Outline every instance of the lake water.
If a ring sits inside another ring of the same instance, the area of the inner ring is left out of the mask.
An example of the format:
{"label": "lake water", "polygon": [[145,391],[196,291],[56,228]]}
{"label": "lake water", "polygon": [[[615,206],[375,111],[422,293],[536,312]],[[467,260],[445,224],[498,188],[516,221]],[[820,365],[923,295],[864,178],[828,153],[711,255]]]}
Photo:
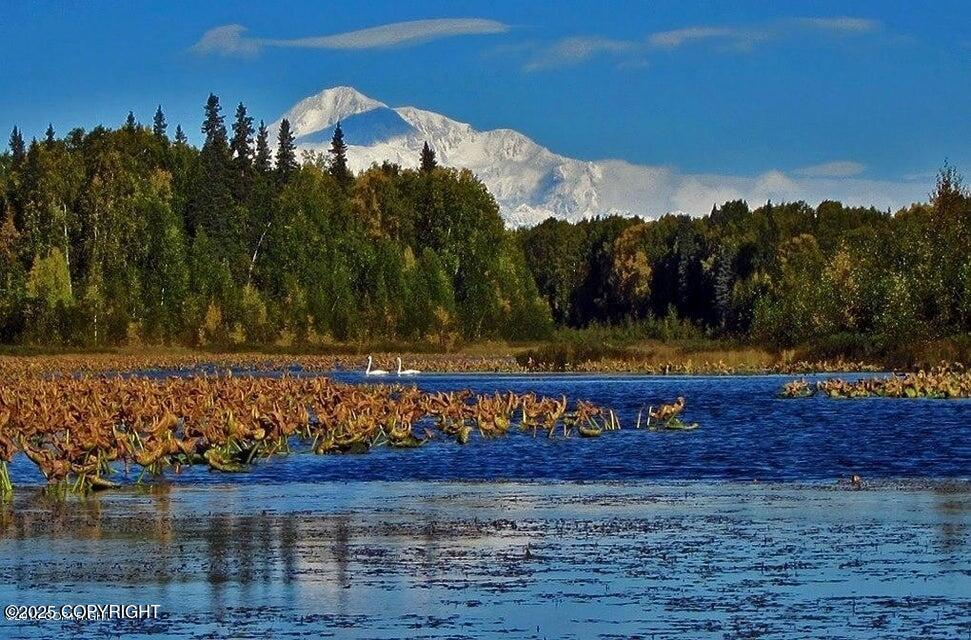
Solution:
{"label": "lake water", "polygon": [[398,482],[184,485],[148,493],[124,490],[62,505],[24,494],[0,520],[0,603],[38,605],[129,603],[160,605],[161,619],[148,622],[0,622],[3,638],[406,638],[692,638],[882,638],[961,639],[971,634],[971,494],[966,485],[872,487],[861,491],[814,486],[720,482],[604,484],[598,483],[454,483]]}
{"label": "lake water", "polygon": [[[624,428],[595,439],[550,439],[514,432],[501,441],[475,439],[465,447],[443,439],[414,450],[377,449],[360,456],[291,455],[260,462],[249,472],[233,478],[233,483],[280,483],[333,480],[630,480],[711,479],[777,481],[829,481],[859,473],[864,479],[890,478],[965,479],[971,477],[971,400],[831,399],[820,396],[808,399],[778,399],[776,392],[792,376],[670,377],[660,376],[480,375],[425,375],[409,381],[428,391],[470,389],[478,393],[509,390],[588,400],[616,410]],[[654,432],[633,430],[639,408],[673,401],[679,395],[686,397],[685,421],[700,422],[700,428],[691,432]],[[201,483],[226,482],[226,477],[198,467],[171,478],[177,482]],[[14,483],[39,483],[44,480],[28,460],[20,458],[12,469]],[[336,373],[335,379],[363,384],[359,374]]]}
{"label": "lake water", "polygon": [[[500,441],[432,442],[416,450],[379,449],[358,456],[316,456],[303,452],[258,463],[249,473],[229,476],[193,468],[154,488],[130,488],[57,503],[43,496],[36,471],[22,459],[13,464],[15,498],[0,507],[0,604],[28,605],[107,603],[158,604],[162,619],[142,622],[0,622],[2,638],[119,637],[220,638],[484,638],[971,638],[971,401],[779,399],[774,394],[790,376],[684,377],[435,375],[413,381],[424,389],[514,390],[590,400],[616,409],[625,429],[591,439],[551,440],[515,433]],[[702,425],[694,432],[650,432],[631,429],[639,407],[673,401],[680,394],[688,399],[684,418]],[[864,476],[863,490],[854,490],[844,482],[852,472]],[[363,382],[356,374],[335,374],[339,380]]]}

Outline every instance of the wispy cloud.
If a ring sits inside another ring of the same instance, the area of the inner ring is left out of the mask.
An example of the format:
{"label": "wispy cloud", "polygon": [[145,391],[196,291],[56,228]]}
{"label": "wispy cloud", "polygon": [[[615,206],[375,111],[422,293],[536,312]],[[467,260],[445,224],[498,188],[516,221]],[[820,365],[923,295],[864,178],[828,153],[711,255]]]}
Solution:
{"label": "wispy cloud", "polygon": [[832,33],[845,33],[849,34],[858,33],[864,33],[876,31],[882,27],[881,23],[875,20],[863,18],[849,17],[822,18],[797,18],[792,21],[794,24],[825,31]]}
{"label": "wispy cloud", "polygon": [[478,18],[459,18],[455,19],[433,19],[393,23],[349,32],[321,36],[291,39],[256,38],[247,35],[247,28],[237,24],[220,26],[209,30],[189,50],[201,55],[246,56],[256,55],[266,47],[359,50],[411,45],[454,36],[503,33],[509,30],[508,25],[494,20]]}
{"label": "wispy cloud", "polygon": [[735,49],[750,50],[758,44],[801,33],[813,32],[831,35],[858,35],[877,31],[882,28],[881,23],[871,19],[851,17],[803,17],[785,19],[759,24],[732,26],[722,26],[700,25],[653,33],[648,36],[647,40],[650,45],[655,48],[672,50],[687,45],[708,41],[725,45]]}
{"label": "wispy cloud", "polygon": [[654,47],[665,48],[676,48],[691,42],[716,38],[722,38],[737,35],[738,30],[729,27],[695,26],[667,31],[657,32],[648,36],[648,43]]}
{"label": "wispy cloud", "polygon": [[551,67],[573,65],[599,55],[618,55],[627,56],[642,47],[639,42],[612,39],[595,36],[579,36],[561,39],[542,49],[533,56],[524,66],[525,70],[532,71]]}
{"label": "wispy cloud", "polygon": [[706,43],[721,50],[750,51],[764,43],[798,35],[811,36],[853,36],[879,31],[882,27],[881,23],[869,18],[845,17],[799,17],[782,19],[769,22],[738,25],[695,25],[671,30],[655,32],[638,39],[614,39],[596,35],[566,37],[546,44],[532,42],[495,48],[494,54],[506,53],[523,56],[523,69],[528,72],[579,64],[597,57],[611,57],[619,68],[643,67],[647,65],[647,58],[652,52],[673,51],[684,47]]}
{"label": "wispy cloud", "polygon": [[860,163],[852,161],[843,160],[841,161],[833,161],[821,164],[805,167],[796,171],[796,175],[808,178],[847,178],[857,176],[861,174],[866,170],[866,166]]}
{"label": "wispy cloud", "polygon": [[213,28],[205,32],[201,39],[192,46],[190,50],[200,55],[215,54],[227,56],[241,56],[254,55],[259,52],[263,45],[260,40],[243,36],[247,29],[241,25],[231,24]]}

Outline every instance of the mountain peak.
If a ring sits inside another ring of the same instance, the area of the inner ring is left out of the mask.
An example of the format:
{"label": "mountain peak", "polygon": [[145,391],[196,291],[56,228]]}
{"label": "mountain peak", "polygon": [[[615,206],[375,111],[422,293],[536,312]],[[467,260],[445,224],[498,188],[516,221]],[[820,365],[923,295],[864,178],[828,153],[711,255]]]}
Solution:
{"label": "mountain peak", "polygon": [[[638,165],[620,160],[585,161],[560,155],[513,129],[478,130],[471,125],[441,114],[409,106],[390,107],[348,86],[336,86],[304,99],[284,115],[294,127],[297,147],[301,150],[326,153],[337,121],[342,119],[349,167],[356,172],[386,161],[408,168],[417,168],[424,144],[431,145],[441,166],[469,169],[482,181],[495,198],[508,226],[534,225],[549,217],[572,220],[601,215],[658,215],[667,211],[687,211],[694,215],[707,214],[713,203],[745,198],[750,204],[785,198],[806,200],[812,181],[797,182],[780,172],[769,172],[754,177],[683,174],[670,167]],[[913,197],[908,188],[897,188],[895,184],[847,180],[848,190],[833,192],[833,180],[824,184],[829,194],[851,204],[878,204],[879,208],[896,205]],[[892,195],[880,196],[876,188],[893,189]],[[269,127],[275,140],[279,125],[279,120]]]}
{"label": "mountain peak", "polygon": [[340,120],[357,114],[388,106],[367,96],[349,86],[338,86],[326,89],[315,95],[305,98],[292,107],[283,117],[289,120],[296,136],[320,130],[334,125]]}
{"label": "mountain peak", "polygon": [[[595,165],[557,155],[520,133],[510,129],[478,131],[470,125],[434,112],[408,106],[394,108],[365,96],[350,86],[337,86],[301,100],[283,116],[290,120],[299,150],[327,151],[336,122],[341,121],[348,147],[348,163],[352,170],[360,171],[386,160],[404,167],[417,167],[423,145],[427,143],[434,149],[439,163],[445,166],[471,169],[484,182],[496,199],[508,225],[536,224],[550,215],[573,219],[597,213],[601,207],[597,186],[602,176]],[[271,133],[276,134],[278,121],[271,128]]]}

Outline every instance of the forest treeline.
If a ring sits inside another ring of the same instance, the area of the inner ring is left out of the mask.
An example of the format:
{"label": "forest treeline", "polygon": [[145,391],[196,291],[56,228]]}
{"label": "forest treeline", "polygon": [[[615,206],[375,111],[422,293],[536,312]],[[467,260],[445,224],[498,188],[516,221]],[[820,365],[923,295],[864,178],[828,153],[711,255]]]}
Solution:
{"label": "forest treeline", "polygon": [[786,348],[811,345],[818,356],[904,354],[912,346],[934,340],[956,338],[966,351],[971,341],[971,200],[954,168],[944,164],[928,202],[915,204],[894,213],[824,201],[815,208],[803,202],[764,205],[753,210],[743,201],[726,202],[702,218],[668,215],[654,221],[608,218],[571,224],[551,219],[520,233],[528,265],[558,325],[622,324],[639,319],[657,336],[689,337],[703,331],[709,335],[734,336],[759,345]]}
{"label": "forest treeline", "polygon": [[727,336],[782,348],[809,343],[888,350],[903,343],[967,334],[971,326],[971,201],[954,169],[944,166],[928,202],[893,213],[823,201],[816,209],[802,202],[765,205],[752,210],[742,201],[724,203],[702,218],[668,215],[654,221],[612,217],[569,223],[552,219],[528,230],[505,230],[495,200],[471,172],[440,167],[426,144],[418,170],[385,163],[354,175],[347,166],[346,147],[338,124],[329,153],[297,156],[290,124],[284,120],[275,139],[239,105],[228,127],[217,97],[211,95],[205,107],[201,149],[189,144],[180,126],[171,137],[161,106],[148,127],[130,115],[121,128],[76,129],[59,138],[51,127],[44,138],[27,143],[15,128],[0,162],[0,343],[89,346],[147,343],[225,346],[248,344],[319,345],[334,341],[385,340],[428,343],[442,348],[479,339],[533,340],[548,337],[556,328],[619,324],[642,327],[647,334]]}

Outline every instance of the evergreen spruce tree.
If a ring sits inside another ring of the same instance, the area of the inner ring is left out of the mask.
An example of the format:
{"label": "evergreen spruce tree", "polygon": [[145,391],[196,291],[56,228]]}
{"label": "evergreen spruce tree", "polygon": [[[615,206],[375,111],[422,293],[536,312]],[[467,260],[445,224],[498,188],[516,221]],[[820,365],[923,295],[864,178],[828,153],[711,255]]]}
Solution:
{"label": "evergreen spruce tree", "polygon": [[256,141],[256,148],[254,162],[254,166],[258,172],[265,174],[270,171],[272,158],[268,140],[268,130],[263,121],[261,119]]}
{"label": "evergreen spruce tree", "polygon": [[214,243],[221,258],[229,258],[234,249],[239,227],[233,193],[233,179],[227,133],[218,98],[210,93],[205,109],[205,119],[201,129],[206,138],[199,155],[199,172],[195,186],[195,193],[191,209],[190,230],[204,229]]}
{"label": "evergreen spruce tree", "polygon": [[734,277],[733,269],[734,253],[728,245],[723,244],[719,249],[716,255],[714,281],[714,298],[717,320],[722,330],[730,330],[734,327],[730,325],[731,295]]}
{"label": "evergreen spruce tree", "polygon": [[331,148],[328,150],[331,156],[329,172],[341,186],[346,188],[353,179],[347,164],[347,145],[345,143],[340,121],[338,121],[333,134]]}
{"label": "evergreen spruce tree", "polygon": [[203,153],[207,148],[217,150],[221,152],[228,151],[227,131],[224,122],[224,118],[221,114],[221,109],[218,97],[213,94],[210,94],[205,107],[205,118],[201,130],[205,135],[205,139],[203,147]]}
{"label": "evergreen spruce tree", "polygon": [[161,105],[159,105],[154,116],[153,123],[153,134],[161,140],[166,140],[166,133],[167,125]]}
{"label": "evergreen spruce tree", "polygon": [[15,126],[10,134],[9,144],[13,161],[16,163],[20,162],[26,155],[26,146],[22,135],[19,129]]}
{"label": "evergreen spruce tree", "polygon": [[176,144],[184,146],[188,144],[188,139],[179,123],[176,128],[175,139]]}
{"label": "evergreen spruce tree", "polygon": [[247,111],[244,104],[240,103],[237,108],[234,124],[232,125],[233,135],[230,145],[230,150],[235,159],[236,165],[247,168],[251,167],[252,157],[252,151],[251,147],[253,135],[253,118],[247,115]]}
{"label": "evergreen spruce tree", "polygon": [[423,146],[421,154],[420,170],[424,173],[429,173],[437,167],[437,162],[434,150],[431,149],[426,141]]}
{"label": "evergreen spruce tree", "polygon": [[56,139],[54,130],[52,125],[50,122],[45,134],[45,143],[47,147],[51,147],[54,143]]}
{"label": "evergreen spruce tree", "polygon": [[129,131],[133,131],[137,128],[138,124],[136,119],[132,111],[129,111],[128,115],[126,119],[125,129]]}
{"label": "evergreen spruce tree", "polygon": [[278,145],[276,157],[276,169],[279,177],[284,181],[297,167],[294,138],[288,119],[284,118],[281,122],[278,140]]}

